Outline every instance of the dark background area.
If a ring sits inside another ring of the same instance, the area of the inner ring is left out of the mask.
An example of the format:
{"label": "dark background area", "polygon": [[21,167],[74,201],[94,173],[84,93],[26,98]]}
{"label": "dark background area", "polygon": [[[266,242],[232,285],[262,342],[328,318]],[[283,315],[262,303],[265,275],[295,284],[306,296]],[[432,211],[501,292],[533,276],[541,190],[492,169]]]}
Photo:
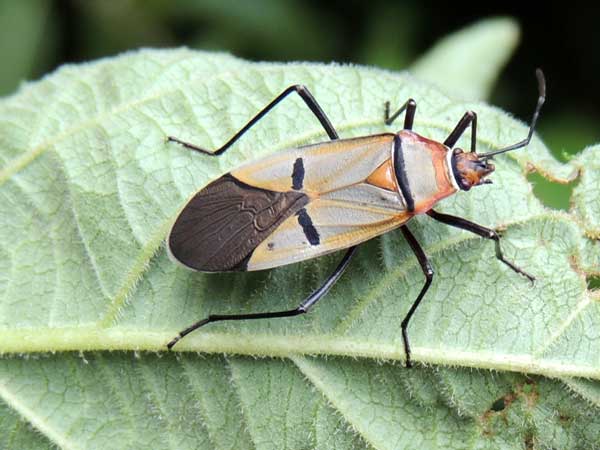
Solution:
{"label": "dark background area", "polygon": [[369,1],[269,0],[240,1],[230,0],[118,0],[0,0],[0,54],[3,68],[0,72],[0,96],[13,92],[21,80],[36,79],[64,63],[87,61],[141,47],[170,47],[184,45],[194,48],[226,51],[251,60],[289,61],[294,60],[351,62],[395,69],[405,68],[440,38],[480,19],[496,16],[511,16],[521,25],[521,43],[502,75],[490,101],[524,119],[530,114],[531,94],[534,67],[543,67],[548,81],[549,99],[539,131],[561,160],[589,144],[600,141],[600,49],[600,8],[580,7],[572,2],[534,8],[527,2],[516,3],[488,1],[463,5],[459,2],[446,2],[373,0]]}

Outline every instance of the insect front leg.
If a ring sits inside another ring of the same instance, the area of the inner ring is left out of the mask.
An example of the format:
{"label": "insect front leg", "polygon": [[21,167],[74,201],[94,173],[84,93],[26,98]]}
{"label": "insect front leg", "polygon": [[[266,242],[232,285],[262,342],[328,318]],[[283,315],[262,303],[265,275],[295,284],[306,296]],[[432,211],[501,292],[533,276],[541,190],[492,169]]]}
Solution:
{"label": "insect front leg", "polygon": [[406,225],[405,225],[400,228],[403,234],[417,258],[418,261],[426,278],[425,283],[416,299],[413,303],[407,314],[401,324],[402,334],[405,352],[405,359],[406,367],[408,368],[412,367],[411,357],[411,353],[407,330],[409,322],[424,296],[432,283],[434,272],[433,268],[430,263],[428,258],[424,251],[414,236],[410,231]]}
{"label": "insect front leg", "polygon": [[230,147],[247,131],[291,93],[297,93],[312,112],[317,118],[331,139],[338,139],[339,137],[336,131],[325,113],[306,86],[300,85],[292,85],[286,89],[280,94],[264,108],[257,113],[252,119],[220,148],[211,151],[171,136],[167,136],[167,141],[177,143],[188,149],[213,156],[218,156],[223,153]]}
{"label": "insect front leg", "polygon": [[167,344],[169,351],[182,338],[193,331],[203,326],[213,322],[222,321],[232,321],[291,317],[306,313],[324,296],[339,279],[346,269],[358,246],[354,246],[349,248],[344,256],[332,274],[326,280],[323,284],[295,308],[291,310],[259,313],[223,315],[210,315],[206,318],[195,323],[179,333],[176,337]]}
{"label": "insect front leg", "polygon": [[416,112],[417,105],[414,99],[411,98],[406,102],[394,113],[390,117],[390,101],[385,102],[384,121],[387,126],[391,125],[397,117],[405,111],[406,111],[404,125],[404,130],[412,130],[414,119]]}
{"label": "insect front leg", "polygon": [[439,213],[431,209],[426,213],[432,218],[448,225],[456,227],[476,234],[484,238],[494,240],[495,244],[496,258],[508,266],[514,271],[528,278],[532,283],[535,281],[535,277],[529,274],[511,262],[505,259],[500,244],[500,237],[496,231],[482,226],[462,218],[450,215]]}

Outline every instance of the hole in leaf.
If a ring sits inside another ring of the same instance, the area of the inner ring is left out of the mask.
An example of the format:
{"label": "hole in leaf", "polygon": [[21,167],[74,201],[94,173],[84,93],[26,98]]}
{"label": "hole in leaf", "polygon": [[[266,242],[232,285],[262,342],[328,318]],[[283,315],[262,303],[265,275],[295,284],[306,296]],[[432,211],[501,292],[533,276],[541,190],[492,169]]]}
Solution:
{"label": "hole in leaf", "polygon": [[524,443],[525,447],[526,450],[534,450],[535,448],[535,444],[534,437],[533,433],[530,431],[525,435]]}
{"label": "hole in leaf", "polygon": [[570,206],[570,199],[576,183],[562,184],[551,181],[545,178],[537,172],[534,172],[527,175],[527,179],[533,186],[533,194],[547,207],[559,210],[568,210]]}
{"label": "hole in leaf", "polygon": [[588,290],[600,289],[600,276],[591,276],[587,277],[587,282]]}
{"label": "hole in leaf", "polygon": [[579,111],[570,111],[564,110],[558,114],[546,114],[540,122],[538,132],[543,137],[545,142],[549,143],[550,150],[557,159],[562,162],[567,162],[589,144],[600,140],[600,134],[597,124],[597,120],[587,112]]}
{"label": "hole in leaf", "polygon": [[573,418],[570,416],[566,414],[562,413],[560,413],[559,416],[558,415],[560,421],[565,425],[567,425],[573,421]]}
{"label": "hole in leaf", "polygon": [[504,397],[502,397],[498,399],[491,405],[490,410],[497,412],[504,410],[506,407],[506,403]]}

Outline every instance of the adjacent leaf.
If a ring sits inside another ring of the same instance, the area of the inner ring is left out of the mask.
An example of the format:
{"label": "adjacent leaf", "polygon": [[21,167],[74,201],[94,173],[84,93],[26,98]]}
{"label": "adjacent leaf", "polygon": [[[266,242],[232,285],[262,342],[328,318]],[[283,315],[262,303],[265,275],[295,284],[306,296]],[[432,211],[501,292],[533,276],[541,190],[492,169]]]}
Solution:
{"label": "adjacent leaf", "polygon": [[0,73],[0,95],[6,95],[15,89],[25,76],[32,76],[32,70],[39,65],[39,59],[47,60],[46,55],[42,53],[42,47],[47,51],[52,47],[51,43],[54,37],[52,28],[49,23],[51,4],[46,0],[41,1],[9,2],[0,2],[0,59],[3,63]]}
{"label": "adjacent leaf", "polygon": [[477,100],[487,98],[500,71],[504,66],[513,52],[519,40],[520,33],[518,25],[514,20],[507,18],[497,18],[479,21],[474,24],[446,37],[419,59],[411,68],[411,72],[421,79],[428,80],[445,89],[467,99]]}
{"label": "adjacent leaf", "polygon": [[[164,142],[167,134],[208,146],[220,144],[285,87],[295,83],[307,84],[344,138],[391,129],[382,125],[384,100],[399,105],[412,96],[419,104],[415,131],[442,141],[467,108],[479,112],[478,144],[483,150],[513,142],[525,136],[526,127],[494,108],[479,104],[462,104],[407,75],[356,67],[309,64],[251,64],[226,55],[181,51],[141,51],[83,66],[68,66],[39,82],[27,85],[0,105],[0,352],[19,353],[71,350],[164,350],[165,343],[180,329],[208,313],[282,309],[296,304],[334,268],[338,255],[262,273],[206,275],[188,272],[169,261],[163,245],[165,234],[186,199],[211,179],[246,160],[284,148],[327,138],[299,99],[286,101],[221,158],[204,157]],[[564,426],[546,415],[561,404],[563,384],[536,377],[547,388],[540,397],[540,410],[527,421],[532,407],[526,395],[507,427],[503,418],[485,423],[486,412],[503,392],[520,392],[523,375],[488,381],[486,373],[465,371],[482,396],[459,401],[471,386],[461,370],[437,372],[340,358],[307,358],[305,353],[389,359],[403,358],[399,324],[423,283],[422,273],[400,234],[392,233],[365,245],[343,279],[311,315],[297,319],[215,325],[180,342],[179,350],[288,357],[284,360],[187,355],[166,356],[95,352],[84,358],[60,353],[29,360],[14,356],[0,360],[0,396],[11,410],[1,413],[0,433],[10,431],[12,410],[23,416],[54,443],[65,448],[95,448],[109,441],[117,448],[390,448],[411,438],[429,448],[452,440],[455,447],[514,448],[533,439],[563,448],[595,440],[596,427]],[[525,174],[531,167],[558,178],[573,178],[578,166],[558,164],[537,139],[528,149],[498,158],[494,183],[442,202],[439,209],[505,230],[503,244],[507,256],[539,278],[535,287],[494,259],[493,244],[419,217],[409,225],[432,258],[437,278],[409,328],[416,361],[538,373],[551,376],[587,376],[599,379],[597,305],[585,284],[586,269],[574,265],[593,244],[577,217],[546,211],[533,196]],[[399,389],[391,398],[383,387]],[[549,426],[566,439],[546,433]],[[417,406],[406,400],[418,395]]]}

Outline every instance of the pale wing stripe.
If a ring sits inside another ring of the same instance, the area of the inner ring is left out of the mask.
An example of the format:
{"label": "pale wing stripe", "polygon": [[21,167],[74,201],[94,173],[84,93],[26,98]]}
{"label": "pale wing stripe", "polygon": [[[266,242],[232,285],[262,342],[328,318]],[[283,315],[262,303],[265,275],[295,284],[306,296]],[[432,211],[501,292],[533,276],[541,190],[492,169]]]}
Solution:
{"label": "pale wing stripe", "polygon": [[278,152],[244,166],[231,172],[233,176],[247,184],[265,189],[282,192],[292,189],[294,165],[298,159],[302,159],[304,169],[303,186],[302,191],[309,192],[324,192],[359,183],[363,181],[391,155],[391,145],[393,135],[389,134],[326,142]]}
{"label": "pale wing stripe", "polygon": [[[304,235],[302,229],[296,220],[296,216],[292,216],[253,252],[252,256],[248,262],[247,270],[251,271],[272,268],[297,262],[320,256],[358,244],[401,226],[408,218],[387,221],[369,226],[334,228],[323,228],[318,230],[321,235],[321,241],[319,245],[311,246]],[[286,225],[284,234],[280,235],[280,230]],[[334,232],[325,234],[324,230],[330,230]],[[270,242],[273,247],[268,247]]]}
{"label": "pale wing stripe", "polygon": [[345,202],[350,202],[355,204],[366,205],[375,208],[382,208],[387,210],[391,209],[397,212],[405,211],[406,207],[402,200],[401,196],[397,192],[393,192],[365,183],[360,183],[355,185],[350,186],[340,189],[320,194],[319,198],[325,200],[337,200]]}
{"label": "pale wing stripe", "polygon": [[369,226],[375,223],[389,220],[398,215],[398,211],[375,208],[366,205],[347,202],[316,199],[307,206],[306,209],[311,218],[314,225],[319,229],[325,227],[340,227]]}

